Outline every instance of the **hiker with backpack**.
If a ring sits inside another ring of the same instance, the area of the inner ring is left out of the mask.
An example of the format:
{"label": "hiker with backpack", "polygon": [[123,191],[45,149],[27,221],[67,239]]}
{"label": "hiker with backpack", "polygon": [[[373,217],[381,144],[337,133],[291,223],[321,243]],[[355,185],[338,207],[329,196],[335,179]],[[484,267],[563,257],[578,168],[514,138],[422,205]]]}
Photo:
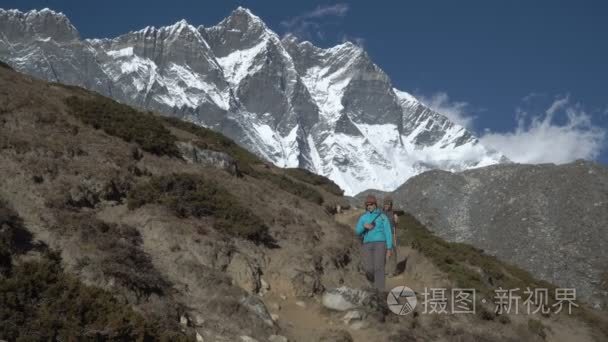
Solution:
{"label": "hiker with backpack", "polygon": [[[393,210],[393,201],[391,197],[387,196],[383,200],[383,212],[387,217],[391,225],[392,242],[394,246],[398,245],[397,244],[396,233],[398,220],[398,216]],[[394,249],[388,261],[388,271],[387,273],[389,277],[393,277],[397,276],[399,272],[398,267],[398,261],[397,250],[395,247]]]}
{"label": "hiker with backpack", "polygon": [[380,291],[385,291],[385,262],[387,257],[390,258],[393,252],[393,235],[391,225],[388,218],[377,206],[376,196],[368,195],[365,202],[366,210],[359,219],[355,229],[356,234],[362,237],[362,256],[364,269],[368,280],[372,281],[376,289]]}

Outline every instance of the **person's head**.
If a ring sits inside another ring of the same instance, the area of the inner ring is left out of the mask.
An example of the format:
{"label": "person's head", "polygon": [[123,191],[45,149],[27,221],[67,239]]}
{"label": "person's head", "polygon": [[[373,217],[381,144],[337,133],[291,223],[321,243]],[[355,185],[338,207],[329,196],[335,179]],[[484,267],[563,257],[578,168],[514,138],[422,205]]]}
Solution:
{"label": "person's head", "polygon": [[371,211],[375,210],[377,206],[377,202],[376,197],[372,195],[368,195],[366,198],[365,205],[367,211]]}
{"label": "person's head", "polygon": [[383,200],[383,208],[385,211],[390,210],[392,209],[393,203],[393,202],[392,198],[387,196]]}

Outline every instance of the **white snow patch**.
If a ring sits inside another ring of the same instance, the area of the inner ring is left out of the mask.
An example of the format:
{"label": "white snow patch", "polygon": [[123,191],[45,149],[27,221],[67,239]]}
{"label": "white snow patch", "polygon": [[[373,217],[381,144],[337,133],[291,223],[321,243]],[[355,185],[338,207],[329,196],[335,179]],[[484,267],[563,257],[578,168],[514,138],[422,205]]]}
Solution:
{"label": "white snow patch", "polygon": [[226,80],[233,86],[238,86],[243,78],[258,71],[262,65],[254,65],[254,61],[257,56],[264,51],[267,43],[267,39],[262,39],[258,44],[248,49],[235,51],[225,57],[217,58],[218,62],[223,69]]}
{"label": "white snow patch", "polygon": [[117,50],[112,50],[105,52],[110,56],[116,58],[125,57],[134,55],[133,48],[134,47],[127,47]]}
{"label": "white snow patch", "polygon": [[[200,74],[194,72],[187,66],[183,66],[173,63],[170,67],[166,76],[164,79],[167,86],[171,88],[182,88],[183,91],[177,90],[180,95],[185,94],[185,98],[182,99],[181,104],[189,103],[192,106],[196,107],[202,102],[201,97],[205,97],[205,95],[221,108],[228,110],[230,101],[228,93],[219,91],[215,85],[207,83]],[[181,85],[183,81],[185,87]]]}
{"label": "white snow patch", "polygon": [[322,169],[323,162],[320,155],[318,150],[314,142],[313,136],[310,133],[307,137],[307,141],[310,149],[310,155],[311,159],[314,169],[313,171],[316,173],[320,173]]}
{"label": "white snow patch", "polygon": [[271,152],[270,160],[276,165],[282,167],[298,167],[299,163],[298,158],[300,152],[296,141],[298,126],[296,126],[283,138],[279,133],[274,131],[269,125],[260,123],[252,123],[257,136]]}
{"label": "white snow patch", "polygon": [[322,62],[320,66],[314,66],[308,69],[302,79],[309,92],[319,107],[322,117],[327,121],[331,123],[338,120],[343,106],[341,102],[345,89],[356,72],[352,67],[362,52],[361,48],[355,47],[350,43],[345,43],[326,50],[319,49]]}
{"label": "white snow patch", "polygon": [[402,105],[408,105],[419,104],[420,102],[413,96],[409,93],[404,91],[402,91],[396,88],[392,88],[395,94],[399,100]]}

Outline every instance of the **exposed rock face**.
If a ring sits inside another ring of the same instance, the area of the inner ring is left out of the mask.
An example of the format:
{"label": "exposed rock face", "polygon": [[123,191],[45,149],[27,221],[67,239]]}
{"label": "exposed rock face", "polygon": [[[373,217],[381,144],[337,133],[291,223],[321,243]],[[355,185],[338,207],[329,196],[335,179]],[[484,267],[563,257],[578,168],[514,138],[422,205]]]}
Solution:
{"label": "exposed rock face", "polygon": [[411,213],[436,233],[447,240],[472,244],[530,271],[536,277],[547,280],[559,286],[576,288],[579,295],[597,306],[606,307],[608,298],[604,282],[608,273],[608,169],[604,166],[584,161],[578,161],[569,164],[559,165],[548,164],[534,165],[505,164],[452,173],[437,170],[426,172],[409,180],[392,194],[396,204]]}
{"label": "exposed rock face", "polygon": [[264,303],[258,297],[254,296],[248,296],[241,299],[241,304],[243,305],[257,316],[263,320],[267,325],[272,326],[274,325],[273,321]]}
{"label": "exposed rock face", "polygon": [[237,163],[232,157],[225,153],[209,150],[199,148],[190,143],[183,142],[179,142],[178,147],[182,154],[183,158],[189,162],[215,168],[226,170],[234,174],[237,174]]}
{"label": "exposed rock face", "polygon": [[0,57],[16,69],[43,79],[85,87],[128,104],[182,118],[224,133],[251,151],[281,167],[300,167],[331,178],[350,196],[369,188],[393,190],[411,176],[433,168],[456,171],[506,161],[501,153],[484,148],[470,132],[430,109],[407,93],[394,89],[389,76],[378,67],[360,46],[347,42],[325,50],[287,35],[282,39],[249,10],[239,7],[217,25],[209,27],[196,27],[183,20],[164,28],[149,27],[110,39],[80,39],[78,33],[63,14],[49,10],[26,12],[0,10]]}
{"label": "exposed rock face", "polygon": [[257,266],[241,254],[236,254],[231,260],[226,270],[226,272],[233,280],[235,284],[252,294],[256,294],[261,289],[260,272],[259,266]]}

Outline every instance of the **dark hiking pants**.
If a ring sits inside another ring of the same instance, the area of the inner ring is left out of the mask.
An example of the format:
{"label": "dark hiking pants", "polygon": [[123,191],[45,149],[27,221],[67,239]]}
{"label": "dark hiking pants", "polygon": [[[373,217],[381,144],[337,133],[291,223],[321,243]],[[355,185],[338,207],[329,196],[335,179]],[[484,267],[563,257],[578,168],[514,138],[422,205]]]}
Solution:
{"label": "dark hiking pants", "polygon": [[370,242],[368,243],[364,243],[362,247],[362,252],[363,266],[368,280],[373,281],[374,287],[381,291],[385,291],[385,269],[386,247],[386,242]]}

